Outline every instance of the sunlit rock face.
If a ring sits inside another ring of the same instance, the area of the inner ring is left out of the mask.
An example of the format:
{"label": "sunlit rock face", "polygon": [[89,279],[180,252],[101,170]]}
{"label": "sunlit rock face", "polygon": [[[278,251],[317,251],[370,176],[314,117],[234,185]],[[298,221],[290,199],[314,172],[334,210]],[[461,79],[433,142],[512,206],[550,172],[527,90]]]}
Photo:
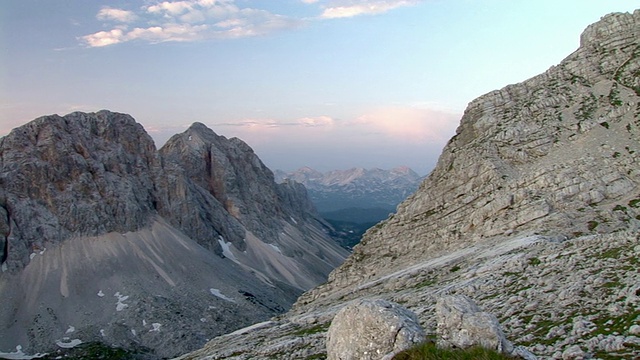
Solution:
{"label": "sunlit rock face", "polygon": [[192,350],[214,336],[264,319],[287,310],[299,294],[325,280],[328,273],[345,259],[346,253],[325,234],[325,228],[302,187],[294,183],[277,185],[272,175],[248,145],[238,139],[227,139],[198,123],[174,137],[159,152],[145,130],[129,115],[102,111],[40,117],[0,139],[0,246],[1,253],[0,294],[4,304],[0,309],[0,352],[10,353],[18,346],[28,353],[43,352],[81,342],[97,342],[129,348],[146,349],[163,358]]}

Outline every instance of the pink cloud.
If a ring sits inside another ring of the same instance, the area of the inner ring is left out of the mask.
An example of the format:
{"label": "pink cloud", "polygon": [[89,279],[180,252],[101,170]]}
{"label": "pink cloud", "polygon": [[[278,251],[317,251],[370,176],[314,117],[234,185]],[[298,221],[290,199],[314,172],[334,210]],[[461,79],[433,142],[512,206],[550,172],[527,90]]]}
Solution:
{"label": "pink cloud", "polygon": [[326,7],[322,13],[321,18],[330,19],[352,17],[362,15],[371,15],[384,13],[397,8],[414,5],[419,1],[416,0],[373,0],[369,1],[340,1],[336,2],[331,6]]}
{"label": "pink cloud", "polygon": [[375,132],[398,140],[408,141],[417,143],[424,142],[445,142],[454,134],[461,115],[427,108],[393,106],[375,109],[357,118],[353,123],[355,126],[364,126],[363,131]]}

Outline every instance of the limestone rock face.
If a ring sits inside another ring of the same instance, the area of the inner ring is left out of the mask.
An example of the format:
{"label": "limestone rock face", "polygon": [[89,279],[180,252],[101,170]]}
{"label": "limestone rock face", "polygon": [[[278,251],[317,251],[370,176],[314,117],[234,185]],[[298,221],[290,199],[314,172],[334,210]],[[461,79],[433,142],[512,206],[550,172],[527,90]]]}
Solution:
{"label": "limestone rock face", "polygon": [[227,139],[198,123],[174,137],[158,152],[151,138],[131,116],[105,111],[44,116],[14,130],[0,140],[0,294],[0,354],[20,346],[30,353],[50,351],[66,338],[68,328],[81,342],[97,341],[129,348],[147,348],[164,358],[201,347],[206,339],[286,311],[299,294],[321,282],[348,254],[329,238],[303,187],[295,183],[276,184],[272,175],[247,144],[238,139]]}
{"label": "limestone rock face", "polygon": [[370,230],[345,263],[331,274],[328,282],[304,294],[287,314],[263,326],[245,329],[242,337],[230,335],[213,339],[206,347],[181,359],[295,359],[327,356],[324,331],[333,317],[346,303],[363,298],[378,298],[401,303],[416,314],[428,335],[438,337],[435,306],[440,296],[467,295],[486,311],[497,316],[508,339],[515,345],[513,354],[528,359],[563,359],[616,357],[627,359],[640,358],[640,338],[636,327],[640,300],[640,274],[637,270],[640,253],[640,176],[638,163],[640,151],[640,9],[631,14],[609,14],[583,32],[580,48],[545,73],[528,80],[482,96],[469,104],[456,134],[447,144],[434,170],[417,192],[400,205],[396,214]]}
{"label": "limestone rock face", "polygon": [[391,359],[394,355],[415,345],[425,341],[425,334],[416,317],[412,312],[397,304],[382,300],[372,300],[362,299],[347,305],[335,315],[327,334],[327,360],[354,360],[359,359],[366,360]]}
{"label": "limestone rock face", "polygon": [[416,192],[398,207],[397,213],[368,232],[345,263],[331,274],[328,284],[306,295],[299,303],[310,301],[318,295],[366,282],[410,265],[480,241],[530,235],[535,233],[570,238],[586,234],[607,233],[638,226],[640,212],[636,202],[640,197],[640,171],[638,165],[640,153],[640,80],[637,73],[640,68],[640,10],[630,14],[611,14],[589,27],[583,34],[580,48],[547,72],[523,82],[481,96],[468,105],[456,134],[445,147],[436,167]]}
{"label": "limestone rock face", "polygon": [[490,313],[484,312],[469,297],[462,295],[446,296],[439,299],[435,307],[437,322],[438,345],[446,347],[467,348],[473,346],[481,346],[485,348],[496,350],[507,354],[513,352],[513,346],[506,338],[496,317]]}
{"label": "limestone rock face", "polygon": [[11,132],[0,140],[0,238],[4,243],[6,263],[11,271],[24,267],[28,262],[30,253],[43,249],[47,244],[56,244],[72,236],[93,236],[112,231],[123,232],[136,230],[149,224],[149,218],[154,213],[156,200],[153,188],[155,174],[160,164],[153,140],[133,118],[128,115],[102,111],[95,114],[73,113],[63,117],[54,115],[39,118]]}

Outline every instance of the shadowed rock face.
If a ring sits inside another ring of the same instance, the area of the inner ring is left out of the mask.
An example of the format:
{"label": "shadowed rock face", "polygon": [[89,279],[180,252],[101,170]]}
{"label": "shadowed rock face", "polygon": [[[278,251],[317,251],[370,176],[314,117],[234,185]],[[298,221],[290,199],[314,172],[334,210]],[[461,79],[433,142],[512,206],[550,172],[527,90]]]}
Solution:
{"label": "shadowed rock face", "polygon": [[[163,356],[172,356],[200,345],[208,338],[285,311],[300,293],[324,280],[329,272],[346,257],[346,253],[326,235],[303,187],[293,184],[274,184],[273,175],[244,141],[220,137],[200,123],[171,139],[159,152],[145,130],[129,115],[102,111],[95,113],[44,116],[18,128],[0,140],[0,250],[3,271],[0,275],[0,296],[7,305],[0,308],[0,352],[13,350],[18,344],[30,352],[51,350],[70,325],[82,341],[101,341],[126,347],[147,346]],[[152,318],[161,319],[165,330],[160,337],[151,325]],[[125,295],[135,306],[112,308]],[[189,333],[190,341],[177,341]]]}

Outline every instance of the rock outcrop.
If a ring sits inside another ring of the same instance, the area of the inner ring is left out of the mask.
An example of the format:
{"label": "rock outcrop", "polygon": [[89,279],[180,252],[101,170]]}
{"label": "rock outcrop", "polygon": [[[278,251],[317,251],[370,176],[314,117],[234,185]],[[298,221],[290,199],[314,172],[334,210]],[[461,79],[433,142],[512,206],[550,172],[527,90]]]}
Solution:
{"label": "rock outcrop", "polygon": [[40,117],[0,139],[0,244],[2,268],[0,275],[0,333],[0,351],[8,352],[18,346],[30,353],[49,351],[67,338],[84,342],[102,342],[129,348],[149,348],[158,356],[172,356],[201,346],[206,339],[285,311],[300,293],[325,280],[328,273],[343,260],[347,253],[329,238],[303,187],[293,184],[276,184],[272,174],[244,141],[219,136],[201,124],[193,124],[188,130],[173,137],[159,152],[145,130],[129,115],[104,111]]}
{"label": "rock outcrop", "polygon": [[466,296],[462,295],[446,296],[439,299],[435,307],[437,322],[438,345],[444,347],[467,348],[473,346],[480,346],[500,352],[510,354],[513,350],[513,346],[506,338],[502,330],[498,319],[492,314],[482,311],[473,300]]}
{"label": "rock outcrop", "polygon": [[326,325],[347,302],[362,298],[378,298],[399,303],[415,312],[428,335],[437,336],[436,300],[445,295],[467,295],[486,311],[496,315],[516,349],[526,350],[544,359],[602,358],[606,356],[638,359],[640,340],[636,333],[640,276],[638,272],[640,212],[640,72],[640,9],[631,14],[609,14],[583,32],[579,49],[542,75],[482,96],[469,104],[456,134],[445,147],[436,167],[415,193],[399,206],[396,214],[370,230],[345,263],[331,274],[328,282],[304,294],[287,314],[262,327],[247,330],[241,342],[226,336],[214,339],[204,348],[182,359],[264,359],[274,356],[293,359],[324,355]]}
{"label": "rock outcrop", "polygon": [[333,319],[327,333],[327,360],[354,360],[358,359],[367,360],[392,359],[395,354],[412,347],[426,340],[425,333],[414,314],[398,304],[387,301],[362,299],[349,304],[340,310]]}
{"label": "rock outcrop", "polygon": [[471,102],[465,111],[456,134],[447,144],[435,168],[416,193],[399,206],[396,214],[368,232],[348,260],[330,276],[329,283],[309,293],[299,303],[304,303],[322,294],[374,279],[419,262],[483,240],[540,234],[571,239],[583,234],[606,233],[638,227],[640,188],[640,169],[637,165],[640,154],[640,94],[638,70],[640,66],[640,10],[632,14],[613,14],[590,26],[582,35],[580,48],[560,63],[539,76],[485,95]]}

